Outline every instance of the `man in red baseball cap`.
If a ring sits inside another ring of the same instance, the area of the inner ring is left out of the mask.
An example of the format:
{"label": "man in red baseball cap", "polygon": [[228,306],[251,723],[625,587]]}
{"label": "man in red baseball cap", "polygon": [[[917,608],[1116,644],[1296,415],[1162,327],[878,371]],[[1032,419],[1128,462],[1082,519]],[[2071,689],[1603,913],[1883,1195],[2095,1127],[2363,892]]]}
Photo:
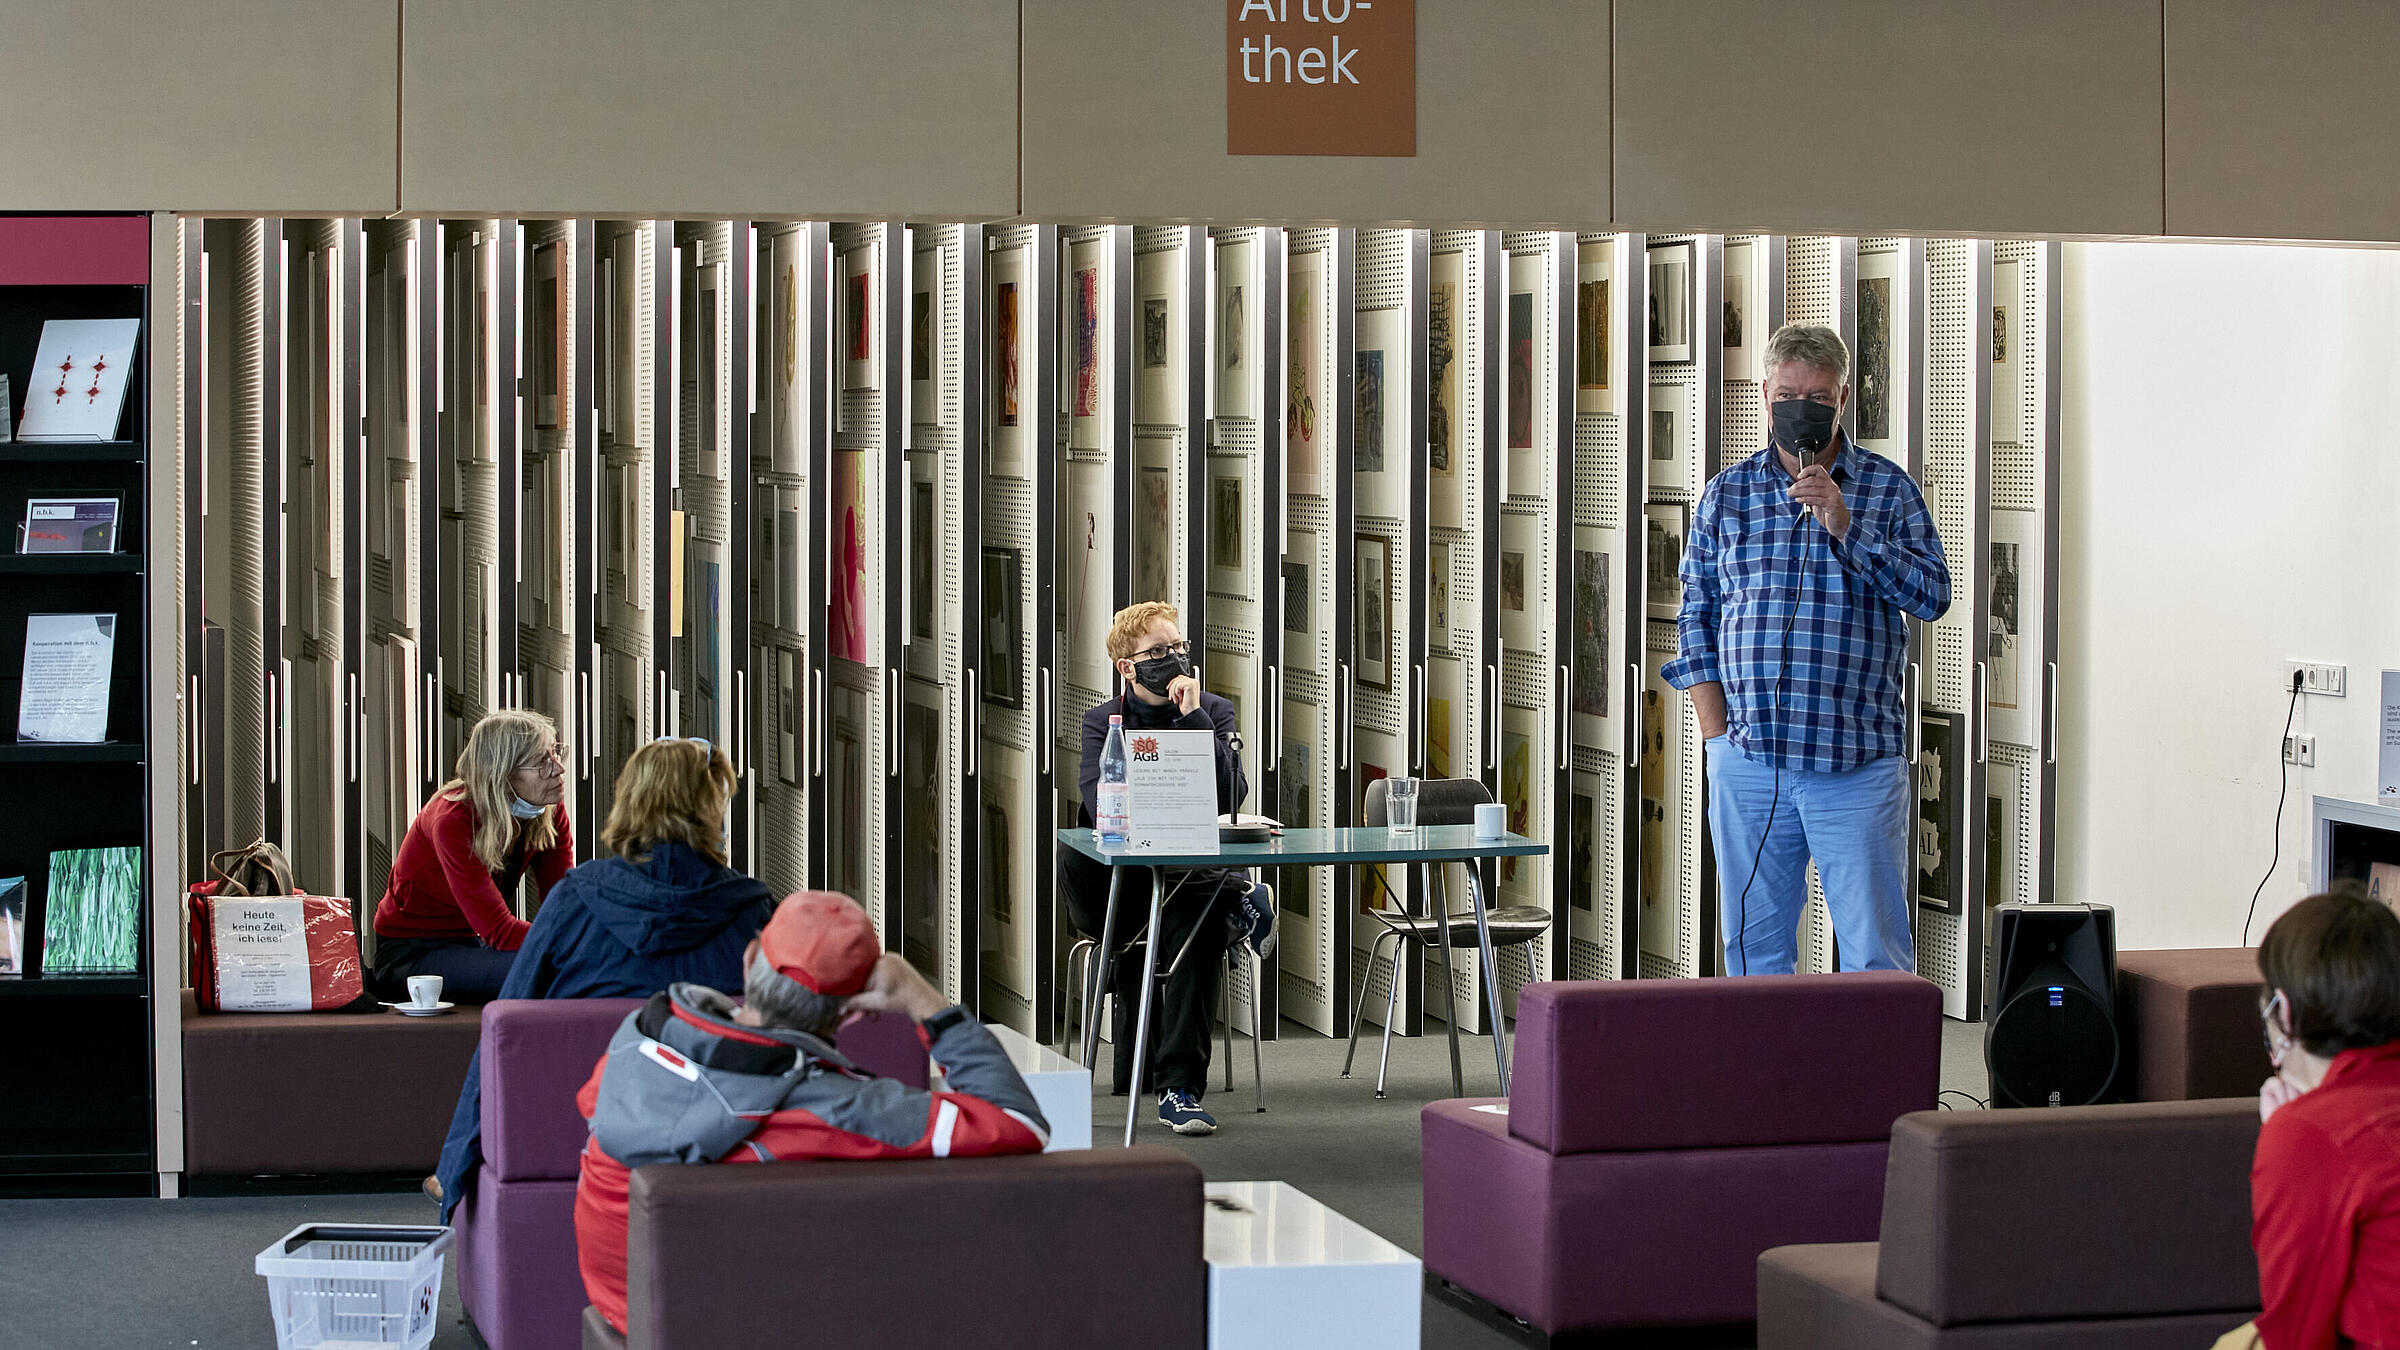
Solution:
{"label": "man in red baseball cap", "polygon": [[[580,1265],[590,1301],[621,1333],[625,1330],[626,1214],[630,1170],[645,1164],[927,1158],[1038,1152],[1049,1133],[1030,1091],[994,1037],[963,1007],[951,1004],[899,955],[882,951],[867,914],[846,895],[802,891],[786,898],[746,951],[743,1001],[691,983],[675,985],[626,1018],[577,1100],[592,1130],[581,1160],[575,1215]],[[951,1090],[935,1093],[883,1081],[850,1063],[833,1047],[834,1032],[848,1015],[868,1011],[905,1015],[918,1022]]]}

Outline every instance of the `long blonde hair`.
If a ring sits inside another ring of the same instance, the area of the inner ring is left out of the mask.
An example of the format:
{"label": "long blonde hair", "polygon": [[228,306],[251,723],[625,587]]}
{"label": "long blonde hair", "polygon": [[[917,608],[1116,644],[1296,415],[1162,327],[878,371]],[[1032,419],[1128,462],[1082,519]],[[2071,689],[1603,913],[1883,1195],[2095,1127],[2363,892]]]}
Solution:
{"label": "long blonde hair", "polygon": [[512,778],[519,770],[537,764],[542,745],[557,743],[556,725],[547,716],[530,710],[512,709],[489,713],[473,727],[455,764],[454,777],[443,785],[439,793],[451,801],[469,801],[475,814],[472,849],[477,859],[496,872],[505,868],[521,825],[528,855],[544,852],[557,842],[556,805],[544,806],[540,815],[523,823],[514,818]]}
{"label": "long blonde hair", "polygon": [[629,756],[616,781],[614,800],[602,831],[602,843],[616,855],[637,863],[646,861],[651,850],[662,843],[679,843],[730,867],[722,835],[731,796],[737,784],[733,768],[723,752],[690,739],[662,739],[639,747]]}

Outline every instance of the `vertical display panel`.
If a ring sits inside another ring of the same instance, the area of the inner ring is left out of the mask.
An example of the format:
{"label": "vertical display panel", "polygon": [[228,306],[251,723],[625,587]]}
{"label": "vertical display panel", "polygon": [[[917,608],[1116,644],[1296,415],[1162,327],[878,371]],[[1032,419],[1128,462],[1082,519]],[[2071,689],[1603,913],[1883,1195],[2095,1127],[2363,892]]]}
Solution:
{"label": "vertical display panel", "polygon": [[[623,767],[633,752],[660,733],[659,706],[663,574],[661,541],[668,434],[672,389],[663,382],[672,321],[662,297],[673,284],[671,265],[662,266],[672,247],[672,226],[662,221],[599,221],[593,232],[591,346],[588,414],[597,421],[595,558],[584,598],[592,612],[592,696],[581,738],[592,781],[592,821],[606,821]],[[606,852],[594,829],[580,834],[589,857]]]}
{"label": "vertical display panel", "polygon": [[830,232],[834,258],[833,367],[838,393],[829,467],[826,614],[830,696],[826,834],[827,884],[858,899],[874,919],[887,949],[899,950],[903,939],[897,901],[904,861],[879,844],[895,830],[901,772],[899,733],[904,652],[900,644],[905,463],[901,450],[908,395],[897,327],[905,291],[905,237],[898,226],[836,224]]}

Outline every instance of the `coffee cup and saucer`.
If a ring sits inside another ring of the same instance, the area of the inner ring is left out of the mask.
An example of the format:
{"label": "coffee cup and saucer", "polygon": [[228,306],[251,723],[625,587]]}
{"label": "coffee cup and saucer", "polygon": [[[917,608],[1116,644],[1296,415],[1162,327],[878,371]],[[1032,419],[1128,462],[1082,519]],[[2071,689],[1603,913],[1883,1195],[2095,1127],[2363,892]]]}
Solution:
{"label": "coffee cup and saucer", "polygon": [[444,978],[437,975],[409,976],[407,983],[409,998],[406,1002],[385,1002],[381,1005],[405,1016],[424,1017],[439,1015],[452,1010],[456,1004],[440,1000]]}

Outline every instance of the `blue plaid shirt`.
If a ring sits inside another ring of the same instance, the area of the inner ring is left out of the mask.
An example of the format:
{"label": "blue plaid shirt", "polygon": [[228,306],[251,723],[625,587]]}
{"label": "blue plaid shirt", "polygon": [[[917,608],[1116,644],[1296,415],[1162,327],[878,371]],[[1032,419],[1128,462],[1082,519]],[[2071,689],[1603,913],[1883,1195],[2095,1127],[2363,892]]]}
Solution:
{"label": "blue plaid shirt", "polygon": [[1833,465],[1851,521],[1838,542],[1787,496],[1792,479],[1770,446],[1709,482],[1690,527],[1680,568],[1684,597],[1678,620],[1681,651],[1661,675],[1677,689],[1715,680],[1725,685],[1729,738],[1750,756],[1789,770],[1841,772],[1905,751],[1906,614],[1933,621],[1951,606],[1951,586],[1940,538],[1919,489],[1903,470],[1844,438]]}

